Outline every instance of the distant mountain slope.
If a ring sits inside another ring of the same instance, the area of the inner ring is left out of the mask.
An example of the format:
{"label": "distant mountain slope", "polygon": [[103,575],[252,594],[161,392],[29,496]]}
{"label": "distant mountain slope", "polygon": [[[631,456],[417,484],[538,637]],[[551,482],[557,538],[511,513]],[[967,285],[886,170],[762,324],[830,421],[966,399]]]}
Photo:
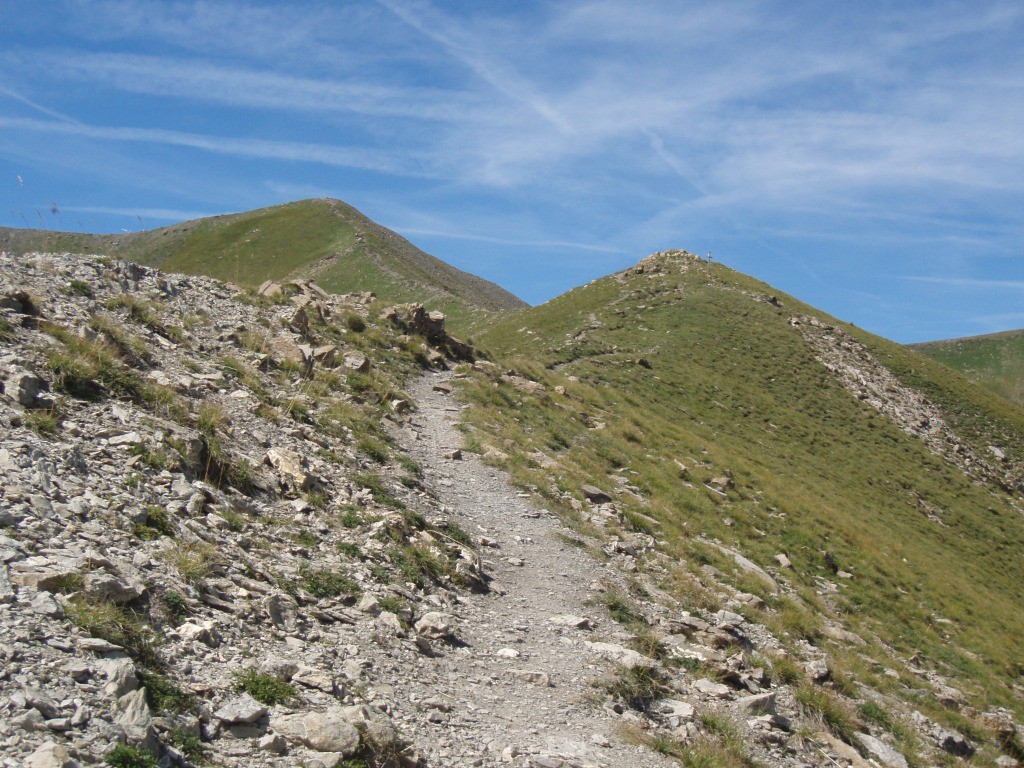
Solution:
{"label": "distant mountain slope", "polygon": [[993,334],[909,345],[913,349],[929,356],[951,367],[982,386],[1020,405],[1024,405],[1024,329]]}
{"label": "distant mountain slope", "polygon": [[[863,708],[872,700],[895,713],[914,710],[958,728],[966,719],[934,703],[934,692],[948,685],[966,692],[977,711],[999,705],[1024,713],[1022,646],[1024,592],[1024,411],[920,354],[840,322],[753,279],[679,251],[646,258],[638,266],[572,291],[488,330],[477,342],[514,372],[479,375],[467,385],[470,444],[492,457],[579,527],[602,527],[627,550],[661,549],[699,580],[708,565],[724,573],[741,592],[754,592],[766,601],[767,624],[788,638],[796,659],[826,650],[842,693]],[[718,608],[668,572],[661,582],[698,615]],[[855,653],[832,642],[850,632],[866,644]],[[597,489],[615,502],[611,513],[594,503]],[[886,694],[866,700],[857,683]],[[750,561],[782,586],[777,593]]]}
{"label": "distant mountain slope", "polygon": [[472,329],[475,323],[491,313],[521,309],[528,305],[493,283],[457,269],[421,251],[399,235],[375,223],[349,205],[334,199],[311,199],[247,212],[195,220],[151,231],[118,235],[94,235],[0,228],[0,250],[15,253],[42,251],[103,253],[159,267],[168,271],[205,275],[247,286],[257,286],[266,279],[310,278],[331,292],[373,291],[389,302],[422,302],[449,315],[450,321],[461,333]]}

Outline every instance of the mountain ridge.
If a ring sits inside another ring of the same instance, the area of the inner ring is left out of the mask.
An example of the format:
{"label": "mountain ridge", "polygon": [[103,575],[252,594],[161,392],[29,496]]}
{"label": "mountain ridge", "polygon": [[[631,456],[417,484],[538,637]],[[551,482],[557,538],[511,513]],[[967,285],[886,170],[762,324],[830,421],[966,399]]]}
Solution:
{"label": "mountain ridge", "polygon": [[527,304],[496,284],[442,262],[420,250],[404,238],[374,222],[348,204],[335,199],[321,198],[293,202],[256,210],[197,219],[149,231],[111,235],[97,235],[0,228],[0,249],[13,253],[26,253],[36,251],[91,252],[120,257],[177,272],[203,274],[251,288],[266,280],[315,279],[324,288],[337,294],[371,290],[390,302],[420,302],[447,314],[460,333],[471,330],[490,313],[523,309]]}
{"label": "mountain ridge", "polygon": [[1024,406],[1024,330],[1011,330],[991,334],[912,344],[910,348],[944,363],[969,379],[1019,405]]}
{"label": "mountain ridge", "polygon": [[[1024,757],[1024,663],[1019,654],[1024,598],[1024,411],[940,364],[829,316],[755,279],[683,251],[667,251],[533,308],[490,319],[472,349],[413,323],[362,293],[332,295],[305,281],[258,292],[107,258],[0,254],[0,421],[6,514],[0,589],[0,632],[41,615],[54,648],[13,631],[12,648],[28,659],[21,671],[32,696],[11,697],[14,748],[50,749],[39,732],[67,745],[94,762],[113,746],[115,723],[132,750],[150,750],[174,762],[185,747],[270,768],[299,759],[386,766],[427,763],[571,767],[676,759],[689,766],[924,765],[1010,766]],[[47,672],[72,652],[84,677],[105,680],[96,640],[127,650],[137,688],[87,690],[92,720],[72,709],[77,678]],[[266,696],[283,683],[293,692],[261,707],[239,695]],[[551,594],[564,594],[575,612],[551,616]],[[593,682],[558,679],[568,669],[595,669]],[[303,667],[291,669],[278,657],[301,648]],[[311,736],[325,721],[334,729],[331,741]],[[56,726],[31,731],[44,709]],[[515,503],[506,489],[503,471],[519,490]]]}

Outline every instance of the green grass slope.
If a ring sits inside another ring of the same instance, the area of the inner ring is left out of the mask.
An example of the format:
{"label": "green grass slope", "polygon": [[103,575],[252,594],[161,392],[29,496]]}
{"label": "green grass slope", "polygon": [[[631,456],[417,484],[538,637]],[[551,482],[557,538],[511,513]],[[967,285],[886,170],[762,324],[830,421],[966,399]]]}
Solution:
{"label": "green grass slope", "polygon": [[[741,588],[765,597],[767,621],[795,645],[807,641],[827,647],[823,624],[846,627],[869,641],[864,649],[833,648],[836,674],[904,697],[915,707],[958,728],[974,727],[960,714],[934,705],[932,671],[954,681],[979,709],[999,705],[1023,714],[1022,692],[1024,617],[1024,518],[1020,491],[970,476],[843,387],[790,319],[809,314],[845,330],[898,378],[933,402],[965,447],[983,455],[991,444],[1004,450],[1008,475],[1024,463],[1024,411],[962,378],[929,358],[845,324],[742,274],[690,258],[688,269],[622,273],[589,284],[489,329],[478,341],[494,358],[544,388],[524,384],[518,376],[478,373],[467,380],[469,447],[487,451],[568,519],[587,527],[580,514],[583,483],[609,490],[626,516],[621,529],[647,532],[694,577],[710,562]],[[785,587],[781,596],[722,556],[708,540],[736,549],[773,574]],[[790,557],[792,570],[775,567],[779,552]],[[674,588],[684,603],[691,599],[679,581]]]}
{"label": "green grass slope", "polygon": [[378,225],[347,204],[333,199],[312,199],[241,213],[200,219],[150,231],[117,235],[88,235],[37,230],[0,229],[0,249],[13,253],[48,251],[101,253],[155,266],[167,271],[206,275],[253,288],[268,279],[311,278],[327,290],[339,293],[372,291],[385,300],[395,302],[421,302],[448,315],[451,327],[460,334],[470,331],[494,313],[523,309],[526,303],[495,284],[455,268],[427,254],[393,232]]}
{"label": "green grass slope", "polygon": [[1020,405],[1024,405],[1024,330],[1019,330],[981,336],[915,344],[910,347],[947,365],[982,386]]}

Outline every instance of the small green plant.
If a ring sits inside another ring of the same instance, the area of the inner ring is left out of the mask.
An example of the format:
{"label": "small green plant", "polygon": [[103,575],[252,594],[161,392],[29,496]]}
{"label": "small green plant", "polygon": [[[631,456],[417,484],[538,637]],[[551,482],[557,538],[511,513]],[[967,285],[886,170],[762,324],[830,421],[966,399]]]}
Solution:
{"label": "small green plant", "polygon": [[169,741],[176,748],[190,761],[197,764],[202,764],[207,753],[207,749],[202,739],[190,731],[183,729],[176,729],[169,734]]}
{"label": "small green plant", "polygon": [[16,336],[15,325],[5,318],[0,317],[0,341],[10,342],[14,340]]}
{"label": "small green plant", "polygon": [[798,663],[789,656],[778,655],[771,658],[770,660],[772,680],[775,684],[794,685],[804,680],[806,675],[804,671]]}
{"label": "small green plant", "polygon": [[296,691],[293,686],[270,675],[262,673],[252,667],[234,674],[234,690],[247,693],[259,702],[271,706],[288,702],[295,697]]}
{"label": "small green plant", "polygon": [[91,285],[84,281],[77,279],[72,279],[68,285],[68,293],[81,296],[88,298],[92,298],[94,295],[94,291]]}
{"label": "small green plant", "polygon": [[341,525],[345,528],[352,529],[357,527],[362,524],[363,520],[361,516],[357,513],[353,507],[346,507],[340,512],[338,520]]}
{"label": "small green plant", "polygon": [[188,711],[194,707],[194,701],[192,696],[181,689],[166,675],[161,672],[145,667],[140,667],[136,670],[139,681],[146,693],[147,702],[152,710],[157,713],[162,713],[166,712],[175,713]]}
{"label": "small green plant", "polygon": [[38,409],[27,412],[25,419],[25,424],[27,427],[41,436],[48,437],[55,435],[59,430],[61,418],[56,409],[52,410],[44,409]]}
{"label": "small green plant", "polygon": [[70,621],[91,636],[100,638],[124,648],[128,654],[144,665],[159,667],[161,661],[157,652],[158,636],[134,613],[113,604],[91,598],[79,593],[72,596],[65,604],[66,615]]}
{"label": "small green plant", "polygon": [[181,622],[189,615],[188,607],[184,597],[178,592],[174,590],[167,590],[162,597],[163,602],[168,612],[176,621]]}
{"label": "small green plant", "polygon": [[344,316],[344,323],[347,329],[356,333],[362,333],[366,328],[366,323],[364,318],[360,315],[354,312],[347,312]]}
{"label": "small green plant", "polygon": [[359,450],[369,458],[378,463],[383,464],[387,462],[389,458],[389,453],[385,444],[377,439],[370,437],[365,437],[359,441],[358,446]]}
{"label": "small green plant", "polygon": [[209,576],[221,561],[220,555],[214,546],[204,541],[196,541],[180,545],[166,552],[165,559],[176,569],[183,580],[192,585],[199,585]]}
{"label": "small green plant", "polygon": [[661,635],[653,629],[646,626],[642,626],[635,633],[630,641],[630,646],[635,650],[647,657],[653,659],[665,659],[668,654],[668,649]]}
{"label": "small green plant", "polygon": [[308,569],[300,572],[300,576],[304,589],[316,598],[344,596],[358,596],[361,592],[357,583],[343,574],[336,571],[325,569]]}
{"label": "small green plant", "polygon": [[165,508],[152,504],[145,507],[145,522],[135,523],[134,530],[137,537],[144,541],[151,542],[163,536],[173,539],[176,533],[173,521]]}
{"label": "small green plant", "polygon": [[337,548],[340,553],[354,559],[361,557],[361,552],[358,546],[352,542],[342,541],[337,544]]}
{"label": "small green plant", "polygon": [[829,728],[836,735],[851,744],[853,736],[859,727],[856,715],[837,697],[828,690],[806,681],[794,689],[794,696],[807,716],[818,716]]}
{"label": "small green plant", "polygon": [[154,768],[158,765],[157,758],[153,753],[140,747],[132,746],[125,744],[118,744],[104,756],[105,763],[112,768]]}
{"label": "small green plant", "polygon": [[289,536],[296,544],[308,548],[315,548],[319,543],[319,539],[315,533],[309,530],[305,529],[297,532],[292,532]]}
{"label": "small green plant", "polygon": [[404,509],[405,505],[392,494],[378,474],[371,472],[361,472],[354,475],[352,480],[360,486],[368,489],[372,492],[374,500],[383,505],[391,507],[395,509]]}
{"label": "small green plant", "polygon": [[393,595],[387,595],[378,600],[379,605],[385,610],[397,614],[406,609],[408,605],[406,599]]}
{"label": "small green plant", "polygon": [[619,666],[612,677],[603,681],[602,686],[607,693],[637,711],[644,712],[668,691],[664,673],[652,666],[641,666],[629,667]]}
{"label": "small green plant", "polygon": [[633,611],[628,603],[622,596],[612,592],[608,592],[603,596],[602,600],[611,617],[617,622],[621,624],[628,625],[640,623],[645,623],[643,617]]}

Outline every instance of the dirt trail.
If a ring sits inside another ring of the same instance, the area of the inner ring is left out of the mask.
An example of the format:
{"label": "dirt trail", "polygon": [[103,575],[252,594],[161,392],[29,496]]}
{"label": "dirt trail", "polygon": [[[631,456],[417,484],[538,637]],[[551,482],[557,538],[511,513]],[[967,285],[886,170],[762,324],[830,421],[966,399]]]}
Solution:
{"label": "dirt trail", "polygon": [[[674,764],[657,754],[622,741],[619,718],[601,708],[592,683],[608,665],[584,643],[589,639],[624,643],[626,636],[594,600],[596,581],[622,579],[609,565],[597,563],[584,551],[565,542],[557,535],[565,530],[553,514],[535,507],[499,472],[468,452],[461,461],[444,457],[462,444],[462,435],[455,427],[461,407],[453,396],[432,389],[452,374],[427,374],[407,389],[418,409],[401,441],[424,470],[425,483],[449,510],[453,520],[472,535],[487,537],[494,545],[481,548],[487,571],[501,588],[486,595],[467,595],[457,611],[462,648],[446,649],[441,657],[430,661],[436,696],[451,704],[448,720],[418,734],[418,744],[425,747],[433,765],[473,765],[600,766],[628,768]],[[568,614],[591,619],[596,629],[559,626],[550,619]],[[549,678],[550,686],[533,680]]]}

